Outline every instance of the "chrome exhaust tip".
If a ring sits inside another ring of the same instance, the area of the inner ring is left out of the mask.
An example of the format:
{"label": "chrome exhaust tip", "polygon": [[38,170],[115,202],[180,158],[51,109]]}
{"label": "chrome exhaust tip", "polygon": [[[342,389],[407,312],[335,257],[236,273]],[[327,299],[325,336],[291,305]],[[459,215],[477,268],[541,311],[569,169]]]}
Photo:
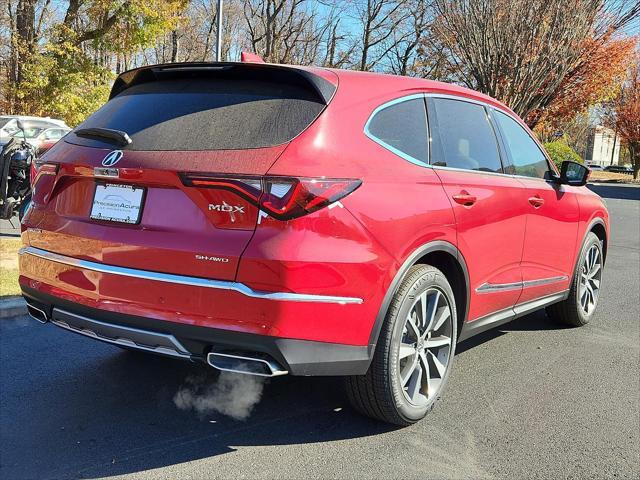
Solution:
{"label": "chrome exhaust tip", "polygon": [[245,374],[264,377],[274,377],[288,374],[288,371],[281,367],[277,362],[266,355],[258,353],[246,353],[241,354],[229,353],[212,352],[207,355],[207,364],[218,370],[222,371]]}
{"label": "chrome exhaust tip", "polygon": [[27,304],[27,311],[30,316],[34,319],[43,324],[48,322],[49,320],[47,315],[46,312],[28,303]]}

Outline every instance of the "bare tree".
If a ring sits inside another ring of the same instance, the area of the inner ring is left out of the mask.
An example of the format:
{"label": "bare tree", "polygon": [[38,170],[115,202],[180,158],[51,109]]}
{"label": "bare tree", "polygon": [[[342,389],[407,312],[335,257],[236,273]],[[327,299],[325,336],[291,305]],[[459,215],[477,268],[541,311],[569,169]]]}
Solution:
{"label": "bare tree", "polygon": [[419,46],[430,33],[429,29],[431,21],[431,10],[428,2],[423,0],[407,0],[404,7],[408,12],[407,17],[403,24],[399,25],[397,30],[394,34],[394,41],[392,42],[391,59],[391,69],[394,74],[402,75],[415,74],[417,69],[415,64]]}
{"label": "bare tree", "polygon": [[585,51],[581,48],[587,39],[603,37],[623,28],[639,16],[640,4],[622,1],[609,3],[604,0],[558,0],[551,2],[533,2],[529,0],[432,0],[438,20],[433,25],[443,48],[447,50],[449,60],[460,80],[469,86],[504,101],[531,125],[535,125],[544,109],[554,100],[564,79],[578,66]]}
{"label": "bare tree", "polygon": [[360,36],[359,40],[360,50],[360,57],[356,68],[365,71],[372,70],[401,42],[406,38],[406,33],[397,35],[399,26],[404,22],[409,15],[406,0],[361,0],[356,2],[357,20],[360,24]]}
{"label": "bare tree", "polygon": [[[288,63],[294,61],[301,55],[300,48],[305,49],[298,42],[319,41],[313,31],[315,12],[305,10],[305,0],[245,0],[244,5],[244,13],[247,30],[253,52],[262,56],[266,61],[280,63]],[[309,36],[314,38],[305,38]]]}
{"label": "bare tree", "polygon": [[328,23],[329,27],[325,45],[325,52],[322,65],[333,68],[343,68],[352,62],[352,57],[356,49],[357,43],[350,38],[349,35],[340,32],[340,19],[339,16],[334,20],[332,20]]}

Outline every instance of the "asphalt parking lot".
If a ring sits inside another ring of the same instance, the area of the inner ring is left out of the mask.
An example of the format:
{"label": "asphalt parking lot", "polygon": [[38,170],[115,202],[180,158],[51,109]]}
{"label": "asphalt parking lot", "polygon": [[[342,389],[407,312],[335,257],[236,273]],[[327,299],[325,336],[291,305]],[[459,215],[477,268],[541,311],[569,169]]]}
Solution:
{"label": "asphalt parking lot", "polygon": [[0,479],[125,477],[146,479],[213,478],[639,478],[640,469],[640,188],[617,186],[591,186],[606,199],[612,217],[612,235],[598,311],[591,324],[579,329],[558,327],[540,311],[459,345],[451,380],[440,404],[423,422],[405,429],[392,428],[356,415],[347,405],[338,378],[282,378],[269,381],[252,415],[242,422],[214,413],[202,415],[176,408],[172,398],[188,378],[198,377],[200,382],[215,382],[215,376],[202,367],[123,351],[25,318],[0,321]]}

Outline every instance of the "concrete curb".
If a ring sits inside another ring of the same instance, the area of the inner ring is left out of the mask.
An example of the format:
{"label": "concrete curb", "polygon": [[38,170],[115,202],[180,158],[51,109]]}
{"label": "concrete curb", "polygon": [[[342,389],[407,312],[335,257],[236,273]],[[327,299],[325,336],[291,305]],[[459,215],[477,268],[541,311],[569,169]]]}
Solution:
{"label": "concrete curb", "polygon": [[14,297],[0,298],[0,319],[8,318],[13,317],[24,315],[27,313],[26,303],[22,297],[16,296],[12,296]]}

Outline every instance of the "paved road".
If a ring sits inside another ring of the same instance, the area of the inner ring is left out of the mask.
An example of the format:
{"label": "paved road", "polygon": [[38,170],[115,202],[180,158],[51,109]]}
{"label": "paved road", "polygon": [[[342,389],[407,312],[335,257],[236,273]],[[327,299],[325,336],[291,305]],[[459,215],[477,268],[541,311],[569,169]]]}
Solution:
{"label": "paved road", "polygon": [[117,477],[148,479],[201,478],[510,478],[638,478],[640,474],[640,329],[638,316],[640,296],[640,190],[609,186],[593,188],[606,195],[614,226],[599,310],[590,325],[580,329],[561,328],[550,322],[542,311],[460,345],[451,381],[442,401],[425,421],[405,429],[390,428],[358,416],[347,406],[336,379],[286,378],[270,381],[252,416],[240,422],[218,414],[201,416],[177,409],[171,400],[187,377],[204,373],[195,366],[126,352],[24,319],[0,322],[0,475],[1,479]]}
{"label": "paved road", "polygon": [[6,235],[9,236],[20,236],[20,223],[17,216],[13,216],[10,220],[0,219],[0,236]]}

